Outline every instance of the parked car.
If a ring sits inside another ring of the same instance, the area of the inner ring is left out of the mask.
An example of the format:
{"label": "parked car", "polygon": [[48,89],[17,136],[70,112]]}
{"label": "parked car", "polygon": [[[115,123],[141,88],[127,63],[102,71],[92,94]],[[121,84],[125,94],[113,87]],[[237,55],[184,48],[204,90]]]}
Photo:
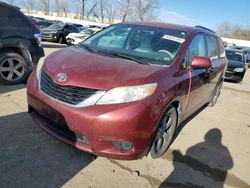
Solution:
{"label": "parked car", "polygon": [[67,44],[71,44],[69,45],[73,44],[76,45],[78,44],[90,36],[101,30],[102,29],[94,28],[86,28],[82,30],[78,33],[69,33],[66,38],[67,42]]}
{"label": "parked car", "polygon": [[76,26],[71,24],[65,23],[57,23],[41,30],[42,40],[50,41],[55,42],[62,43],[66,43],[66,36],[70,33],[79,33],[79,31]]}
{"label": "parked car", "polygon": [[34,25],[40,29],[46,28],[53,24],[53,22],[47,20],[43,20],[37,19],[34,17],[33,18],[29,16],[27,17],[29,18],[31,22],[33,22]]}
{"label": "parked car", "polygon": [[246,63],[248,68],[250,67],[250,47],[240,46],[232,46],[231,48],[243,51],[244,53]]}
{"label": "parked car", "polygon": [[37,20],[37,23],[41,29],[47,28],[48,27],[52,25],[54,23],[48,20]]}
{"label": "parked car", "polygon": [[5,3],[0,2],[0,58],[0,82],[7,84],[18,84],[22,82],[27,80],[28,76],[32,70],[36,65],[41,57],[45,55],[41,44],[41,38],[40,31],[20,10],[15,7]]}
{"label": "parked car", "polygon": [[[199,109],[209,104],[214,106],[220,94],[227,62],[221,38],[214,32],[200,26],[192,27],[161,23],[141,23],[126,23],[116,24],[88,38],[80,45],[63,49],[49,55],[44,63],[39,64],[29,80],[27,89],[28,109],[34,121],[43,129],[55,137],[84,151],[100,156],[119,159],[136,159],[148,154],[153,158],[161,157],[169,146],[177,127]],[[119,37],[114,37],[115,32]]]}
{"label": "parked car", "polygon": [[83,25],[81,24],[72,23],[72,25],[74,25],[78,28],[83,27]]}
{"label": "parked car", "polygon": [[244,54],[241,50],[231,49],[226,49],[226,56],[228,60],[228,64],[225,76],[225,79],[230,80],[236,81],[237,82],[241,82],[244,76],[246,71],[246,67]]}
{"label": "parked car", "polygon": [[246,47],[241,50],[244,52],[244,53],[247,66],[248,69],[250,66],[250,47]]}

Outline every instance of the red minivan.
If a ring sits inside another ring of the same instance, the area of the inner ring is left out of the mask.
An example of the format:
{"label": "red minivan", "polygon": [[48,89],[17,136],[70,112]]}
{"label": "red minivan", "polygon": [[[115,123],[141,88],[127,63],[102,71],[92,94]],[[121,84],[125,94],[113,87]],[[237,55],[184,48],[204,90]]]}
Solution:
{"label": "red minivan", "polygon": [[55,137],[84,151],[100,156],[118,159],[137,159],[149,154],[153,158],[157,158],[163,155],[168,148],[170,144],[177,126],[202,107],[210,103],[213,107],[219,96],[223,81],[227,62],[221,38],[217,36],[215,32],[201,26],[191,27],[162,23],[153,23],[141,22],[139,23],[122,23],[113,25],[89,38],[77,46],[69,47],[55,52],[48,56],[44,62],[38,64],[36,71],[31,74],[28,84],[27,95],[30,114],[37,125]]}

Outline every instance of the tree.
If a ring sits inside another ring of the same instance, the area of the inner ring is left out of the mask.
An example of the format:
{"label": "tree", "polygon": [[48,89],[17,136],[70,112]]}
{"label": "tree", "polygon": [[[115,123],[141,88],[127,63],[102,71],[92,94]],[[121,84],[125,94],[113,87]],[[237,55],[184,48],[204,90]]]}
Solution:
{"label": "tree", "polygon": [[112,3],[106,4],[108,3],[104,4],[107,5],[103,8],[105,8],[104,11],[105,9],[105,14],[109,24],[113,24],[114,20],[116,16],[117,10],[116,12],[117,8],[116,4]]}
{"label": "tree", "polygon": [[103,24],[104,22],[104,0],[100,0],[99,3],[100,8],[101,20]]}
{"label": "tree", "polygon": [[25,6],[28,11],[28,13],[33,13],[33,11],[36,7],[36,2],[37,4],[36,0],[26,0],[25,2]]}
{"label": "tree", "polygon": [[233,25],[227,22],[226,22],[219,24],[217,27],[217,31],[222,37],[231,38],[246,40],[250,40],[250,27],[246,28],[243,27],[239,25]]}
{"label": "tree", "polygon": [[119,11],[121,15],[122,22],[126,21],[128,18],[131,11],[131,0],[118,0],[117,6]]}
{"label": "tree", "polygon": [[40,4],[42,12],[46,15],[49,15],[50,9],[50,0],[40,0]]}
{"label": "tree", "polygon": [[142,21],[150,20],[154,19],[155,15],[154,14],[154,9],[155,11],[158,7],[158,1],[156,0],[136,0],[136,7],[139,20]]}
{"label": "tree", "polygon": [[225,22],[223,23],[222,23],[217,26],[217,30],[220,35],[226,37],[230,37],[232,28],[232,25],[230,23],[226,22]]}
{"label": "tree", "polygon": [[[87,20],[88,20],[91,13],[95,11],[93,10],[97,7],[97,3],[95,1],[94,3],[90,9],[87,14]],[[94,14],[95,16],[95,13]]]}
{"label": "tree", "polygon": [[82,0],[82,19],[84,19],[85,13],[85,6],[86,0]]}
{"label": "tree", "polygon": [[57,16],[61,16],[68,17],[68,13],[70,12],[70,7],[67,0],[55,0],[56,10]]}

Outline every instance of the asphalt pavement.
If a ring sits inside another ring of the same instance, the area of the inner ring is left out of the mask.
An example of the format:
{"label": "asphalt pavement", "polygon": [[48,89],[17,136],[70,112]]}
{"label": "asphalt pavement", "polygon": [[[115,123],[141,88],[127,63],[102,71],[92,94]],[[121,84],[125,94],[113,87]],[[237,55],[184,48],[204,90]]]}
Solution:
{"label": "asphalt pavement", "polygon": [[[163,157],[154,160],[147,157],[139,160],[131,161],[122,161],[93,156],[93,155],[80,151],[52,137],[36,126],[27,113],[26,90],[26,85],[24,84],[13,86],[0,85],[0,187],[89,187],[93,188],[98,187],[106,187],[110,188],[125,187],[143,187],[214,187],[212,188],[233,187],[250,188],[250,70],[249,68],[242,83],[238,83],[225,82],[223,86],[222,93],[216,106],[212,108],[208,107],[203,110],[185,125],[167,152]],[[46,42],[44,44],[46,56],[56,50],[67,46]]]}

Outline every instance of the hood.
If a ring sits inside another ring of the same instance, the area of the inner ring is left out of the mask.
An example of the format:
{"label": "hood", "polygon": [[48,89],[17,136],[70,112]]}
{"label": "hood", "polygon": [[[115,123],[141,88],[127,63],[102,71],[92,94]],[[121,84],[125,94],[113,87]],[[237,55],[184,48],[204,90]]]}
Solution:
{"label": "hood", "polygon": [[[132,61],[123,59],[100,55],[89,52],[85,49],[70,47],[58,51],[48,56],[43,66],[43,70],[50,76],[55,83],[62,85],[68,85],[95,89],[106,90],[116,87],[123,86],[136,85],[145,84],[145,80],[151,75],[156,72],[163,68],[159,66],[145,65],[136,63]],[[67,75],[67,79],[65,82],[61,83],[57,81],[56,76],[60,73],[64,73]]]}
{"label": "hood", "polygon": [[69,32],[68,37],[77,37],[78,38],[88,36],[86,34],[80,33],[70,33]]}
{"label": "hood", "polygon": [[238,61],[228,60],[228,67],[231,68],[245,68],[245,63],[241,61]]}
{"label": "hood", "polygon": [[55,33],[59,31],[60,30],[55,29],[51,29],[46,28],[42,29],[41,28],[41,33]]}

